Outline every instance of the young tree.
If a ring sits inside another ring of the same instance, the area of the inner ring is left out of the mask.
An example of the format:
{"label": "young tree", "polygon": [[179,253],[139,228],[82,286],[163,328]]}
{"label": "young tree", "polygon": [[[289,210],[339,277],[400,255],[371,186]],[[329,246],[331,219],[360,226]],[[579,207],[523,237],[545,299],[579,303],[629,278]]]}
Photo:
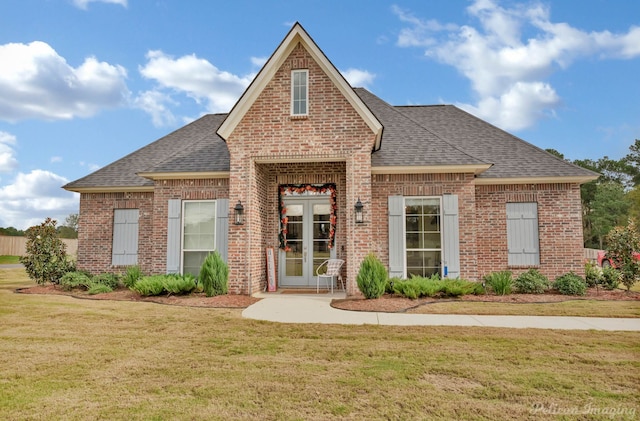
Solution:
{"label": "young tree", "polygon": [[635,257],[635,252],[640,251],[640,238],[634,220],[631,218],[626,226],[618,226],[611,230],[607,236],[607,242],[609,247],[606,256],[614,262],[617,268],[621,273],[621,281],[626,286],[628,291],[640,277],[640,263]]}
{"label": "young tree", "polygon": [[47,282],[58,283],[60,278],[64,274],[72,269],[72,265],[67,259],[66,248],[66,244],[59,239],[56,230],[56,221],[48,217],[41,225],[29,227],[26,232],[27,239],[26,246],[26,256],[21,256],[20,261],[25,267],[28,276],[39,284],[46,284]]}

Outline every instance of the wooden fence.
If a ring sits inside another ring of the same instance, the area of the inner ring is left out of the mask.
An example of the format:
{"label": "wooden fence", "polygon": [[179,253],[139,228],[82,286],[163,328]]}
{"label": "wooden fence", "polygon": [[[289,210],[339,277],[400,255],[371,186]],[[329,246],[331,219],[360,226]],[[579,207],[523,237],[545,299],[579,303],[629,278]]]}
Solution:
{"label": "wooden fence", "polygon": [[[26,254],[26,237],[10,236],[0,236],[0,255],[18,256],[22,256]],[[67,246],[66,251],[68,255],[77,255],[77,239],[61,239]]]}
{"label": "wooden fence", "polygon": [[600,250],[596,249],[585,248],[584,251],[584,256],[585,260],[596,261],[597,259],[597,255]]}

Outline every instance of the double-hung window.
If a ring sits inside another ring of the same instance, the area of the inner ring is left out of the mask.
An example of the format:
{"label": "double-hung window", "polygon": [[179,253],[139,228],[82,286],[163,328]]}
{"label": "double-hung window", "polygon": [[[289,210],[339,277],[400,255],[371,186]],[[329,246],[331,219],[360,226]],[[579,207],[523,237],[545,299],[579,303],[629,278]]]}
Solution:
{"label": "double-hung window", "polygon": [[291,74],[291,114],[294,116],[304,116],[308,115],[308,70],[304,69],[305,70],[293,70]]}
{"label": "double-hung window", "polygon": [[440,197],[406,197],[404,213],[405,219],[405,238],[406,272],[407,277],[415,276],[428,277],[434,274],[441,274],[442,258],[442,243],[441,206]]}
{"label": "double-hung window", "polygon": [[188,273],[198,276],[202,264],[207,255],[215,250],[216,220],[216,202],[212,200],[206,200],[204,201],[183,201],[182,236],[182,263],[183,273]]}

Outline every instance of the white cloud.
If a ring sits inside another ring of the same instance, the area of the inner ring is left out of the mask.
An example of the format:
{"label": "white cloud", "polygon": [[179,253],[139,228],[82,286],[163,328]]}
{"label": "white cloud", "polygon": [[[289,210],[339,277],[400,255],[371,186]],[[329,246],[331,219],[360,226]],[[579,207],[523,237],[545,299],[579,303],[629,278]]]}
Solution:
{"label": "white cloud", "polygon": [[186,95],[199,104],[204,103],[208,113],[228,112],[252,80],[253,74],[241,77],[219,69],[209,62],[194,55],[186,55],[176,59],[160,51],[148,51],[147,56],[147,63],[138,69],[145,78],[154,80],[159,86],[151,93],[147,91],[135,100],[138,106],[151,114],[155,122],[164,123],[171,120],[164,103],[172,102],[172,94],[178,93]]}
{"label": "white cloud", "polygon": [[372,84],[376,76],[376,75],[365,70],[364,70],[350,68],[344,71],[341,71],[342,74],[352,87],[367,87]]}
{"label": "white cloud", "polygon": [[120,5],[126,8],[128,5],[128,0],[72,0],[72,3],[77,7],[84,10],[87,10],[88,8],[89,3],[95,2],[99,2]]}
{"label": "white cloud", "polygon": [[632,27],[627,33],[613,34],[607,31],[597,32],[586,32],[572,27],[566,23],[555,23],[551,21],[549,9],[539,4],[516,5],[511,8],[502,7],[492,0],[476,0],[467,8],[467,12],[480,23],[474,27],[469,25],[458,27],[430,21],[425,22],[398,8],[393,9],[400,21],[409,25],[399,33],[397,44],[402,47],[423,47],[427,56],[455,68],[469,80],[478,100],[476,104],[459,104],[464,108],[506,129],[516,130],[528,127],[544,116],[553,115],[562,102],[560,96],[547,79],[552,73],[569,67],[575,60],[585,57],[616,58],[627,59],[640,56],[640,27]]}
{"label": "white cloud", "polygon": [[176,124],[176,118],[170,109],[164,104],[176,104],[169,95],[156,90],[141,92],[134,101],[134,105],[151,115],[153,124],[155,127],[171,126]]}
{"label": "white cloud", "polygon": [[12,184],[0,187],[0,226],[6,227],[11,226],[20,229],[24,229],[42,222],[47,216],[62,222],[67,215],[78,212],[79,198],[77,194],[65,191],[60,187],[68,182],[65,178],[48,171],[40,170],[34,170],[27,174],[19,172]]}
{"label": "white cloud", "polygon": [[50,158],[50,162],[53,163],[58,163],[63,161],[63,158],[59,156],[54,156]]}
{"label": "white cloud", "polygon": [[12,146],[16,145],[16,137],[6,132],[0,131],[0,173],[8,173],[14,170],[18,167],[18,162],[15,156],[15,151]]}
{"label": "white cloud", "polygon": [[98,61],[95,57],[87,57],[79,67],[73,68],[49,44],[39,41],[35,41],[28,44],[12,43],[0,45],[0,91],[0,118],[11,122],[31,118],[51,120],[91,116],[104,108],[119,106],[124,103],[129,93],[125,83],[126,71],[123,67]]}
{"label": "white cloud", "polygon": [[250,59],[253,66],[261,68],[262,67],[267,63],[268,57],[251,57],[251,59]]}

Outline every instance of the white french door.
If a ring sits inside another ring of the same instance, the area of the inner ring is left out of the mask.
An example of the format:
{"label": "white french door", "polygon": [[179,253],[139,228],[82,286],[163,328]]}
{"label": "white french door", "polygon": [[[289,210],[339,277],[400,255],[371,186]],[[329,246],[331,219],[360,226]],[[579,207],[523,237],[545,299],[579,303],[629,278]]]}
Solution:
{"label": "white french door", "polygon": [[329,197],[315,197],[309,198],[284,198],[284,204],[286,208],[288,221],[287,226],[287,241],[288,251],[279,250],[279,285],[283,287],[292,287],[303,288],[316,286],[315,272],[318,266],[327,259],[335,257],[335,247],[330,250],[329,245],[330,217],[331,213]]}

